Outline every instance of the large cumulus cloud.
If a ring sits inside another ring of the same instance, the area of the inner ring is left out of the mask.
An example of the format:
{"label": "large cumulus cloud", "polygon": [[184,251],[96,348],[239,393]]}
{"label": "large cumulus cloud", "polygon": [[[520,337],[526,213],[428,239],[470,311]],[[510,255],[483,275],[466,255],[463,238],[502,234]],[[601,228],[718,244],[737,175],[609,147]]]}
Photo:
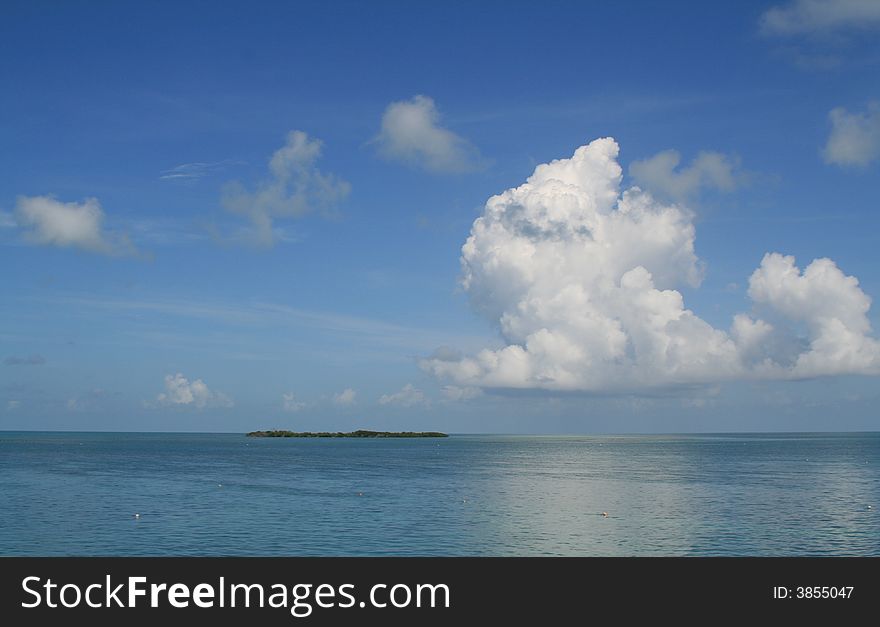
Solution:
{"label": "large cumulus cloud", "polygon": [[747,377],[794,378],[846,373],[877,373],[880,369],[880,345],[871,335],[867,314],[870,302],[854,278],[845,276],[830,259],[818,259],[801,272],[791,257],[768,253],[750,279],[749,294],[766,319],[748,314],[736,315],[729,330],[716,329],[686,307],[679,286],[699,286],[703,269],[694,251],[695,230],[690,212],[678,205],[661,203],[635,186],[622,192],[617,142],[607,137],[578,148],[572,157],[540,165],[523,185],[490,198],[462,249],[463,286],[475,307],[497,323],[506,346],[469,356],[434,356],[420,362],[424,370],[464,386],[609,392],[714,382]]}

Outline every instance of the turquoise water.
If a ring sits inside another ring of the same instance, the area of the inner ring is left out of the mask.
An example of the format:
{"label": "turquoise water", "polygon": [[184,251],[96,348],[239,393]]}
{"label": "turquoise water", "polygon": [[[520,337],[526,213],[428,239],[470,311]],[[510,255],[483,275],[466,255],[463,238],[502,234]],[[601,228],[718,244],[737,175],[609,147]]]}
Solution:
{"label": "turquoise water", "polygon": [[692,436],[454,436],[447,439],[361,440],[255,439],[225,434],[0,433],[0,555],[792,555],[880,555],[880,434],[748,434]]}

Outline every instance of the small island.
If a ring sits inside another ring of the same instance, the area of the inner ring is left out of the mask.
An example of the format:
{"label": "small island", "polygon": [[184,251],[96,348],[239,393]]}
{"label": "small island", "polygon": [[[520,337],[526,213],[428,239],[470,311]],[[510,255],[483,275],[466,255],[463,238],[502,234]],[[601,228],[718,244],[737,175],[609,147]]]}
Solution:
{"label": "small island", "polygon": [[361,430],[349,432],[297,432],[285,430],[265,430],[249,432],[245,436],[250,437],[283,438],[439,438],[448,437],[448,434],[437,432],[396,432]]}

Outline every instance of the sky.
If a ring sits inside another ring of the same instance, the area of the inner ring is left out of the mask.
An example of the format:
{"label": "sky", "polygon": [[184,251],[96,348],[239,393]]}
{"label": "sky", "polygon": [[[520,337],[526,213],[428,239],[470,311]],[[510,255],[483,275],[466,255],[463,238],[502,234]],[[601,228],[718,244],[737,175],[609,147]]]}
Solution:
{"label": "sky", "polygon": [[4,2],[0,11],[0,430],[192,431],[400,429],[477,433],[578,433],[877,430],[880,318],[871,300],[880,295],[880,3],[875,0],[773,0],[761,2],[159,2]]}

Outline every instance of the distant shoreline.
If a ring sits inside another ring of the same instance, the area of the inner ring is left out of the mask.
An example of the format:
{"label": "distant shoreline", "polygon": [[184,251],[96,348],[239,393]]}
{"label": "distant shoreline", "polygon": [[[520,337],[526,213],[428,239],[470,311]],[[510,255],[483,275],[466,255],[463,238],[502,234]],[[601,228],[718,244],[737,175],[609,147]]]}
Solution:
{"label": "distant shoreline", "polygon": [[447,433],[436,432],[397,432],[358,430],[351,432],[297,432],[285,430],[265,430],[249,432],[245,436],[250,437],[281,438],[442,438],[449,437]]}

